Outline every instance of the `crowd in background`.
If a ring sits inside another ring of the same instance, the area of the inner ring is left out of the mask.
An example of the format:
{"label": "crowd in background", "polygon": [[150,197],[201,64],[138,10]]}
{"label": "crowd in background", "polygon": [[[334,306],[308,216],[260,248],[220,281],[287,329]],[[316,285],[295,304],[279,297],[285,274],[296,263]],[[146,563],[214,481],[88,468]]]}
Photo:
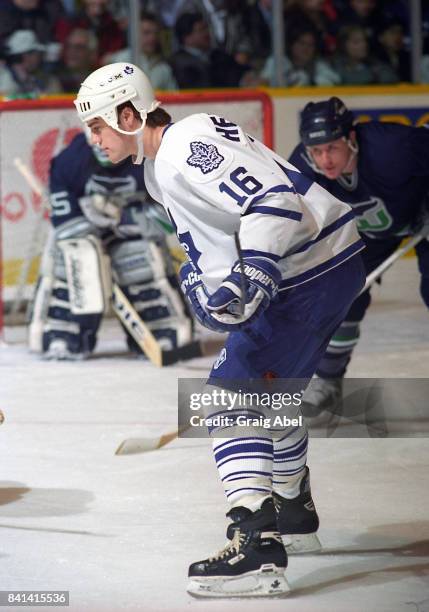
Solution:
{"label": "crowd in background", "polygon": [[[273,20],[271,0],[140,0],[140,54],[138,64],[148,75],[156,89],[165,90],[226,87],[251,87],[261,85],[276,85],[272,41]],[[127,46],[128,0],[0,0],[0,95],[12,97],[76,92],[83,79],[94,69],[107,63],[131,60],[131,52]],[[410,18],[407,0],[284,0],[285,53],[282,68],[285,86],[391,84],[410,81]],[[421,69],[423,82],[429,82],[429,0],[422,0],[424,52]]]}

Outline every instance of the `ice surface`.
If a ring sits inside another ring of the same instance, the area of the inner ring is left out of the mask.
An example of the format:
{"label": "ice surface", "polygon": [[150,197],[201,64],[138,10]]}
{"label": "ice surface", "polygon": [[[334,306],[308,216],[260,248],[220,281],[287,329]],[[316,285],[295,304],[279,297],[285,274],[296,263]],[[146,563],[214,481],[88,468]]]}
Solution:
{"label": "ice surface", "polygon": [[[389,612],[429,612],[429,444],[427,439],[312,439],[309,456],[313,492],[321,519],[320,538],[324,547],[322,554],[291,558],[287,576],[293,590],[287,599],[196,601],[185,592],[188,563],[216,552],[224,543],[226,505],[207,440],[176,440],[161,450],[143,455],[116,457],[114,451],[123,438],[168,432],[176,427],[177,377],[205,377],[213,358],[200,359],[161,370],[127,355],[120,328],[111,320],[102,330],[97,354],[89,361],[78,363],[45,363],[26,352],[23,329],[8,330],[9,347],[0,349],[0,406],[7,418],[0,430],[0,590],[70,590],[70,611],[112,612],[121,609],[145,611],[198,611]],[[417,294],[415,259],[401,261],[385,278],[382,287],[375,290],[375,301],[365,322],[362,337],[350,369],[350,376],[427,377],[429,366],[429,317]]]}

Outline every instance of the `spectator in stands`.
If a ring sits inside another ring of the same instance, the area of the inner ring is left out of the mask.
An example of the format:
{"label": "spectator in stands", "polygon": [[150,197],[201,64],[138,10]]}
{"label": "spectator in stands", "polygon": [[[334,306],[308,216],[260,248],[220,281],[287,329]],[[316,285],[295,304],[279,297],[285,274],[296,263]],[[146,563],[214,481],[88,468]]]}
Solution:
{"label": "spectator in stands", "polygon": [[387,18],[379,24],[377,35],[377,55],[379,59],[390,67],[395,76],[394,82],[403,82],[410,81],[411,75],[410,56],[409,52],[405,49],[404,40],[404,27],[400,20],[393,18],[391,19]]}
{"label": "spectator in stands", "polygon": [[340,23],[344,25],[358,25],[364,29],[367,35],[371,51],[373,51],[376,33],[381,16],[381,2],[378,0],[348,0],[340,13],[339,18]]}
{"label": "spectator in stands", "polygon": [[170,59],[174,75],[180,88],[234,87],[238,86],[241,80],[247,71],[247,66],[240,65],[232,57],[220,50],[212,48],[209,27],[202,15],[197,13],[183,13],[176,22],[175,31],[180,48]]}
{"label": "spectator in stands", "polygon": [[212,86],[211,77],[211,67],[210,63],[211,41],[208,25],[200,14],[184,13],[178,19],[175,25],[175,33],[180,47],[178,51],[171,56],[170,61],[176,79],[180,88],[200,88]]}
{"label": "spectator in stands", "polygon": [[224,20],[226,12],[224,5],[225,4],[224,0],[182,0],[178,13],[177,19],[184,13],[199,13],[207,24],[209,29],[212,47],[222,46],[225,36],[225,29]]}
{"label": "spectator in stands", "polygon": [[253,63],[260,66],[272,52],[272,0],[257,0],[248,7],[243,17],[247,33],[249,38],[252,51]]}
{"label": "spectator in stands", "polygon": [[[174,35],[175,24],[180,13],[183,12],[183,6],[184,0],[140,0],[139,6],[141,11],[152,13],[156,16],[160,25],[160,33],[161,45],[164,57],[169,57],[173,52],[177,51],[178,47]],[[110,0],[116,3],[120,2],[124,4],[127,13],[129,0]]]}
{"label": "spectator in stands", "polygon": [[140,6],[143,11],[152,13],[156,15],[163,26],[170,28],[174,28],[175,24],[180,12],[183,11],[183,6],[184,0],[140,0]]}
{"label": "spectator in stands", "polygon": [[183,0],[179,14],[186,13],[198,13],[202,15],[204,20],[208,25],[210,33],[212,47],[219,49],[232,56],[244,49],[246,53],[250,53],[251,49],[249,40],[247,34],[244,16],[248,8],[248,4],[247,0]]}
{"label": "spectator in stands", "polygon": [[4,45],[6,38],[18,30],[32,30],[40,43],[46,45],[55,40],[55,25],[58,19],[64,15],[64,9],[61,0],[3,0],[0,5],[0,43]]}
{"label": "spectator in stands", "polygon": [[6,64],[0,68],[0,95],[14,97],[38,96],[44,94],[53,94],[61,91],[61,86],[58,80],[52,75],[47,74],[43,69],[43,55],[46,47],[38,41],[34,32],[30,30],[16,30],[6,41],[5,48]]}
{"label": "spectator in stands", "polygon": [[[150,80],[152,85],[155,89],[168,90],[172,90],[177,89],[177,84],[173,74],[171,66],[164,60],[161,54],[160,41],[160,27],[157,19],[155,15],[151,13],[143,12],[140,17],[140,38],[141,50],[138,62],[139,67],[143,70]],[[103,63],[124,62],[131,61],[131,50],[127,48],[105,56]]]}
{"label": "spectator in stands", "polygon": [[353,84],[358,85],[390,83],[396,82],[396,77],[394,72],[389,65],[385,64],[370,56],[369,51],[369,46],[366,31],[358,25],[348,25],[341,27],[338,33],[338,48],[336,56],[333,61],[333,65],[336,71],[341,77],[341,84]]}
{"label": "spectator in stands", "polygon": [[317,36],[318,40],[318,47],[324,55],[333,52],[336,46],[335,31],[336,30],[335,23],[337,17],[335,9],[330,3],[325,0],[287,0],[284,14],[285,24],[285,35],[287,40],[298,30],[308,29],[313,29]]}
{"label": "spectator in stands", "polygon": [[77,28],[88,29],[92,31],[98,40],[98,63],[101,63],[104,56],[109,53],[117,51],[125,46],[125,36],[116,20],[108,8],[108,4],[109,0],[82,0],[82,10],[72,19],[62,19],[58,21],[56,32],[57,38],[60,42],[64,43],[67,37],[72,30]]}
{"label": "spectator in stands", "polygon": [[[328,62],[319,58],[317,44],[317,33],[311,28],[299,28],[295,31],[290,33],[286,42],[286,50],[287,54],[284,58],[283,67],[283,72],[286,86],[335,85],[340,83],[340,77]],[[267,60],[265,65],[261,73],[262,82],[272,86],[276,86],[276,81],[274,61],[274,57],[270,56]]]}
{"label": "spectator in stands", "polygon": [[65,42],[62,61],[59,66],[56,73],[59,79],[63,91],[67,93],[75,93],[79,89],[80,85],[87,76],[97,67],[98,47],[98,42],[94,33],[90,30],[80,28],[76,28],[70,32]]}

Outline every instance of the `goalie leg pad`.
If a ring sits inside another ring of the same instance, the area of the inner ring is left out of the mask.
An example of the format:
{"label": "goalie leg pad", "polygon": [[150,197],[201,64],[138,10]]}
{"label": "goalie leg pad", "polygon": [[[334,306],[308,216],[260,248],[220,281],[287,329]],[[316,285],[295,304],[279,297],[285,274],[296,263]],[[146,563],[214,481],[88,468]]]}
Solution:
{"label": "goalie leg pad", "polygon": [[70,308],[68,285],[58,278],[54,283],[43,333],[42,348],[45,358],[60,359],[74,359],[84,357],[93,351],[96,343],[96,334],[101,321],[101,314],[75,315]]}
{"label": "goalie leg pad", "polygon": [[[192,320],[182,298],[175,276],[171,274],[172,264],[168,257],[165,245],[139,239],[116,245],[110,251],[112,265],[120,286],[142,319],[149,327],[164,350],[170,350],[185,346],[192,341],[193,328]],[[131,349],[135,351],[135,342],[129,337],[128,342]]]}
{"label": "goalie leg pad", "polygon": [[90,315],[103,313],[107,308],[111,292],[110,277],[110,271],[103,252],[100,239],[90,235],[83,238],[77,238],[61,240],[57,243],[64,257],[65,271],[69,292],[69,300],[72,313],[76,315]]}
{"label": "goalie leg pad", "polygon": [[109,254],[118,285],[122,287],[138,283],[146,283],[163,278],[165,277],[167,264],[163,248],[155,243],[142,239],[136,239],[119,242],[117,240],[109,249]]}
{"label": "goalie leg pad", "polygon": [[101,313],[89,314],[77,314],[73,313],[70,305],[69,288],[64,260],[61,250],[55,245],[49,245],[50,253],[50,260],[49,265],[44,265],[38,283],[34,300],[29,329],[29,346],[30,350],[44,354],[44,358],[61,359],[74,359],[83,357],[93,351],[96,341],[96,334],[101,321]]}

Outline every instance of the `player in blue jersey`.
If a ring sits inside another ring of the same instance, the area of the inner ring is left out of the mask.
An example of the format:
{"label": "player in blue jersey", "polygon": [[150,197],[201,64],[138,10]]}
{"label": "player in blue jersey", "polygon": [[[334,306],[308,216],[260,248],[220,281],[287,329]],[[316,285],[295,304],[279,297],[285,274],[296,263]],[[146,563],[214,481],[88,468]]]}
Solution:
{"label": "player in blue jersey", "polygon": [[[310,379],[332,336],[364,282],[364,271],[359,252],[363,248],[350,207],[334,197],[228,119],[212,114],[198,113],[174,123],[155,98],[150,82],[141,70],[132,64],[116,63],[97,70],[84,81],[74,102],[81,119],[91,130],[93,143],[99,145],[114,163],[132,154],[136,163],[144,163],[146,187],[154,199],[162,203],[190,260],[181,269],[182,287],[200,322],[212,330],[231,333],[212,369],[207,389],[221,393],[237,380],[244,381],[244,389],[250,380],[280,378],[288,390],[288,379]],[[306,465],[308,437],[304,424],[283,425],[276,432],[251,423],[243,434],[237,427],[241,411],[233,411],[232,420],[211,428],[216,463],[230,506],[229,544],[219,553],[189,566],[189,592],[203,597],[277,595],[288,590],[284,574],[288,556],[283,546],[313,540],[319,523],[311,495],[308,469]],[[242,257],[238,256],[234,234],[239,233]],[[218,416],[231,416],[225,404]]]}
{"label": "player in blue jersey", "polygon": [[[366,245],[363,256],[367,275],[376,268],[397,249],[403,237],[416,232],[424,219],[429,187],[429,130],[423,127],[419,128],[377,121],[355,124],[354,115],[339,98],[333,97],[326,101],[307,104],[301,115],[300,130],[301,143],[292,152],[289,161],[303,172],[310,179],[316,181],[333,195],[351,206],[356,216],[358,228]],[[360,324],[370,303],[370,291],[368,290],[356,299],[343,322],[333,336],[323,358],[318,365],[315,377],[307,391],[305,409],[308,416],[316,416],[325,408],[335,409],[342,398],[342,381],[353,350],[358,341]],[[416,247],[419,268],[421,275],[420,291],[425,304],[429,307],[429,242],[423,239]]]}
{"label": "player in blue jersey", "polygon": [[[110,294],[110,284],[106,280],[111,274],[166,351],[187,345],[192,339],[192,320],[182,299],[166,243],[166,236],[161,225],[169,221],[163,210],[147,194],[142,171],[127,159],[114,166],[98,147],[89,145],[83,133],[76,136],[70,144],[52,160],[49,181],[52,231],[36,293],[29,331],[30,349],[40,353],[47,359],[73,360],[87,357],[94,349],[98,330],[104,310],[109,304],[109,295],[105,299],[97,300],[97,295]],[[65,254],[69,245],[74,249],[85,247],[83,271],[78,269],[77,258],[73,269],[69,269]],[[141,351],[132,337],[127,333],[127,342],[130,349],[136,352]],[[75,309],[76,296],[82,301],[87,298],[87,306],[79,310]],[[111,261],[106,267],[106,253]]]}

